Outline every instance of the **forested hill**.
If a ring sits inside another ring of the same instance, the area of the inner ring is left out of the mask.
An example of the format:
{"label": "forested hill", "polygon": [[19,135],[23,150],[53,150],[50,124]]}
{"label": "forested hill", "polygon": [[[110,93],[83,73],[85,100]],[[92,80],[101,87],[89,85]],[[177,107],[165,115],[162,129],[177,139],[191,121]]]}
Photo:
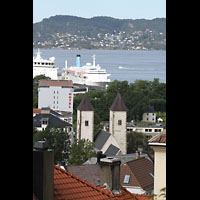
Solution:
{"label": "forested hill", "polygon": [[156,18],[151,20],[141,19],[131,20],[133,19],[117,19],[109,17],[103,17],[83,18],[74,16],[62,15],[58,15],[48,18],[44,19],[40,22],[33,24],[33,35],[34,47],[45,47],[74,48],[84,48],[88,49],[92,48],[97,49],[134,49],[138,48],[157,49],[165,49],[166,43],[166,18]]}

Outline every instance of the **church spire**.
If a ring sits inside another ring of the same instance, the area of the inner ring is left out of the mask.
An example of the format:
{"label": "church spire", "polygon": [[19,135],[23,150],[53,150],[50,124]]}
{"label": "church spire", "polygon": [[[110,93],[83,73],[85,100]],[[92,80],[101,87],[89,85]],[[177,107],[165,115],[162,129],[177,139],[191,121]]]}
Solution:
{"label": "church spire", "polygon": [[111,111],[128,111],[127,107],[125,105],[121,96],[119,92],[118,93],[113,103],[110,108]]}

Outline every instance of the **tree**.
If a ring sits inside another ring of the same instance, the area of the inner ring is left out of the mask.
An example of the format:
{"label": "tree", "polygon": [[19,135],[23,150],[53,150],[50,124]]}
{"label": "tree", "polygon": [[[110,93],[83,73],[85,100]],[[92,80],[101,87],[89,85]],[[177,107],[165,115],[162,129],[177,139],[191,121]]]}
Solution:
{"label": "tree", "polygon": [[139,146],[142,146],[144,151],[148,152],[150,154],[154,153],[152,148],[148,146],[148,141],[146,137],[146,136],[141,133],[135,132],[130,132],[128,133],[127,134],[127,152],[128,154],[133,153],[135,153],[138,149]]}
{"label": "tree", "polygon": [[48,146],[49,148],[54,150],[54,161],[55,163],[63,161],[69,158],[70,148],[70,143],[69,134],[65,131],[64,131],[60,128],[54,127],[50,127],[46,126],[48,127],[43,131],[34,131],[33,139],[33,143],[35,143],[37,141],[47,141]]}
{"label": "tree", "polygon": [[68,165],[81,165],[90,158],[96,155],[94,151],[94,143],[93,143],[88,140],[82,139],[83,140],[76,141],[72,144],[71,148],[70,157],[68,161]]}

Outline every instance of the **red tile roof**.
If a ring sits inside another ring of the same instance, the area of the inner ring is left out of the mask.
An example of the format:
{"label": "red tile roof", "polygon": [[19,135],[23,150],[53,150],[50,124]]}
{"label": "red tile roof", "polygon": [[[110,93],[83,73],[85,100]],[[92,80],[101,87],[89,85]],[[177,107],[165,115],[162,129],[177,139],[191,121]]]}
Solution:
{"label": "red tile roof", "polygon": [[89,183],[61,168],[55,165],[54,170],[54,200],[104,200],[108,200],[106,199],[113,200],[146,200],[148,199],[147,195],[136,195],[132,194],[125,189],[121,187],[121,193],[119,194],[113,194],[107,189],[103,189],[103,187],[97,187]]}
{"label": "red tile roof", "polygon": [[158,134],[151,138],[148,142],[151,143],[165,143],[166,145],[166,132],[162,132]]}
{"label": "red tile roof", "polygon": [[33,113],[38,114],[42,113],[41,112],[41,109],[33,108]]}

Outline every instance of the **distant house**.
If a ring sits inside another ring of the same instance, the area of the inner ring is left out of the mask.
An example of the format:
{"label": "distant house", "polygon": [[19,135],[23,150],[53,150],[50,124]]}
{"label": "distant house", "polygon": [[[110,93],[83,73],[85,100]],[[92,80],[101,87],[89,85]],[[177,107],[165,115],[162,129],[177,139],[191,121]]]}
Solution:
{"label": "distant house", "polygon": [[148,122],[156,122],[156,113],[153,106],[148,105],[146,108],[146,110],[142,117],[144,119],[141,121]]}
{"label": "distant house", "polygon": [[[161,189],[166,188],[166,132],[161,132],[163,133],[160,133],[155,136],[148,141],[149,142],[148,145],[152,147],[154,151],[154,173],[154,194],[159,196],[160,192]],[[157,197],[158,200],[164,199],[166,198],[161,197]]]}
{"label": "distant house", "polygon": [[62,129],[67,131],[69,133],[73,133],[72,124],[65,121],[61,119],[52,112],[50,108],[42,108],[33,118],[33,127],[37,129],[38,131],[42,131],[46,129],[47,126],[51,127],[55,127],[62,128]]}
{"label": "distant house", "polygon": [[127,133],[131,132],[135,132],[142,133],[148,138],[146,139],[149,139],[158,134],[159,133],[163,132],[164,128],[165,127],[159,124],[151,125],[146,125],[142,124],[144,125],[140,124],[142,125],[136,125],[130,122],[128,122],[127,125]]}
{"label": "distant house", "polygon": [[128,162],[122,165],[120,169],[121,171],[120,178],[120,182],[122,186],[126,188],[129,192],[139,194],[148,194],[148,195],[153,193],[154,181],[154,165],[152,161],[144,157],[143,158],[139,158]]}
{"label": "distant house", "polygon": [[[71,112],[63,111],[56,111],[49,108],[50,109],[50,113],[55,116],[58,117],[58,118],[63,120],[71,124],[72,124],[73,120],[73,114]],[[37,114],[41,114],[41,110],[46,109],[48,108],[40,108],[42,109],[33,108],[33,117],[37,115]]]}

